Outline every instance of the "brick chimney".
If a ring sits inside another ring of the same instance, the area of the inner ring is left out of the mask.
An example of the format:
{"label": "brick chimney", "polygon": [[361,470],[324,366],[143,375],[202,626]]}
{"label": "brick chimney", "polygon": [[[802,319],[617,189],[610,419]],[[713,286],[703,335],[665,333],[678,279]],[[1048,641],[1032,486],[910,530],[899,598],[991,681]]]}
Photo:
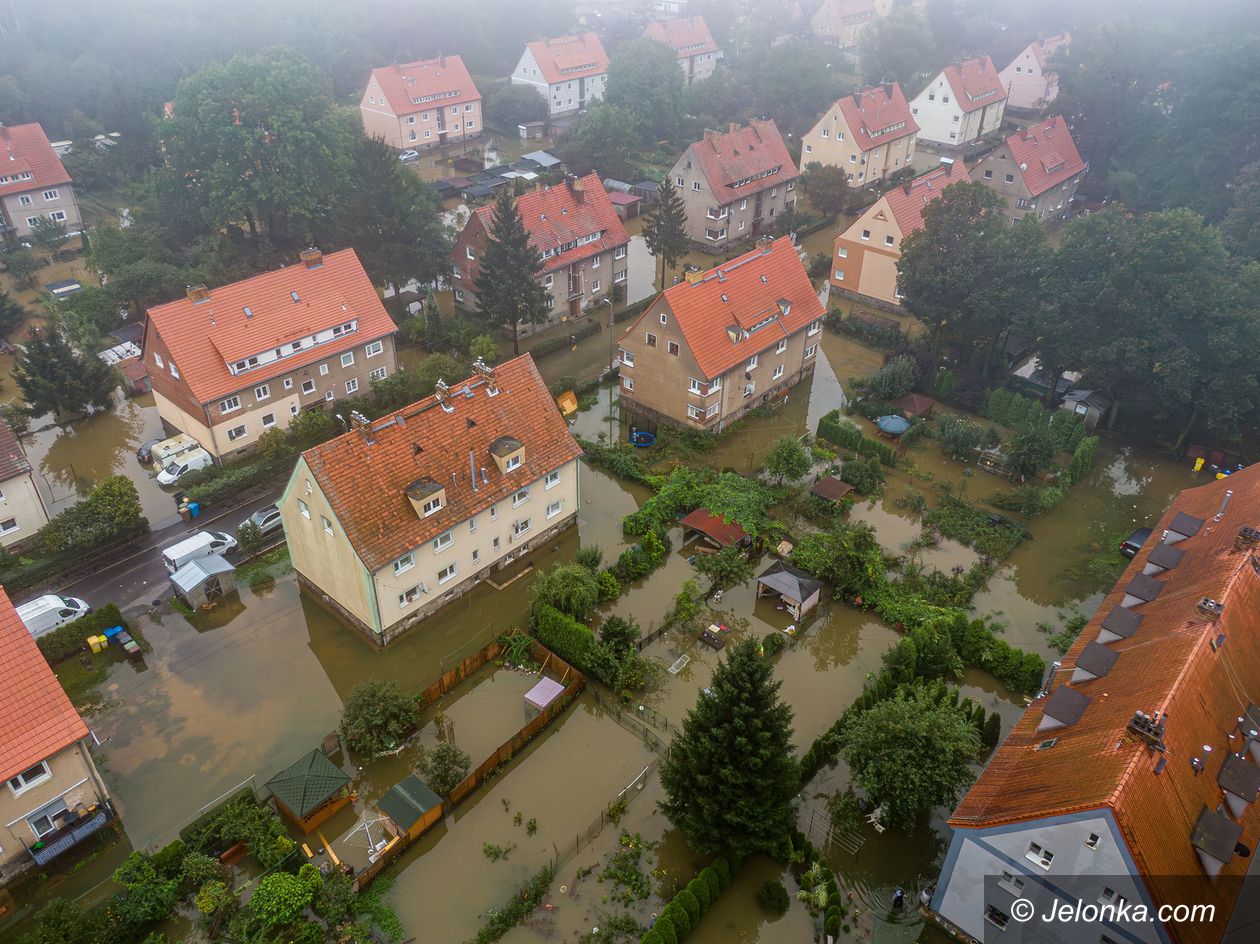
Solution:
{"label": "brick chimney", "polygon": [[582,179],[574,175],[570,175],[566,177],[566,183],[571,192],[579,204],[584,201],[584,183]]}
{"label": "brick chimney", "polygon": [[302,251],[299,255],[300,260],[308,270],[322,267],[323,263],[323,258],[322,251],[317,248],[312,247]]}
{"label": "brick chimney", "polygon": [[736,122],[731,122],[728,126],[728,133],[734,133],[740,130],[740,124]]}
{"label": "brick chimney", "polygon": [[195,304],[209,300],[210,294],[205,284],[199,284],[197,285],[191,285],[187,286],[187,296],[189,300]]}

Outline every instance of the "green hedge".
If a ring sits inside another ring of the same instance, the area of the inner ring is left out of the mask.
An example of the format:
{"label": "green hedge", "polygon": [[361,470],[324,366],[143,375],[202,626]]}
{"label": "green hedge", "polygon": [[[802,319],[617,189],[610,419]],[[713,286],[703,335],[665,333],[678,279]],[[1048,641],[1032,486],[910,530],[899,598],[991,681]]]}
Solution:
{"label": "green hedge", "polygon": [[613,319],[615,323],[620,323],[637,316],[647,309],[657,297],[659,293],[657,291],[654,282],[652,292],[650,295],[636,303],[628,305],[622,310],[614,314]]}
{"label": "green hedge", "polygon": [[725,857],[719,857],[709,866],[705,868],[667,903],[653,925],[640,939],[640,944],[656,944],[673,941],[681,942],[691,933],[707,911],[717,900],[720,894],[730,886],[733,877],[731,867]]}
{"label": "green hedge", "polygon": [[601,327],[601,322],[592,317],[566,334],[550,338],[529,348],[528,352],[536,359],[571,347],[573,337],[579,340],[598,333]]}
{"label": "green hedge", "polygon": [[252,460],[219,467],[212,467],[192,474],[178,484],[179,489],[190,501],[208,506],[232,497],[248,488],[285,477],[291,472],[293,464],[289,459],[278,462],[260,458]]}
{"label": "green hedge", "polygon": [[50,664],[55,664],[73,655],[86,647],[87,637],[101,634],[107,629],[120,625],[128,629],[117,605],[111,603],[55,630],[37,639],[37,645]]}
{"label": "green hedge", "polygon": [[817,432],[819,437],[841,447],[850,449],[862,455],[877,457],[882,464],[891,467],[896,465],[896,454],[894,449],[885,444],[864,436],[856,425],[842,417],[839,410],[833,410],[822,417],[819,421]]}
{"label": "green hedge", "polygon": [[615,654],[605,645],[597,640],[594,634],[588,627],[549,605],[542,605],[533,620],[535,633],[541,643],[584,673],[592,676],[610,687],[615,688],[618,680],[619,663]]}

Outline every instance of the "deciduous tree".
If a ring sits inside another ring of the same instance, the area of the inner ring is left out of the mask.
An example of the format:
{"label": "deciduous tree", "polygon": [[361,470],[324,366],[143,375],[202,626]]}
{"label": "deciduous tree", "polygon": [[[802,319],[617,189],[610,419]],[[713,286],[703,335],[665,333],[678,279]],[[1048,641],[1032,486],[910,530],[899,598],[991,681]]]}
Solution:
{"label": "deciduous tree", "polygon": [[606,101],[633,114],[644,145],[672,138],[677,132],[684,84],[682,73],[678,67],[674,51],[668,46],[645,36],[622,45],[609,60]]}
{"label": "deciduous tree", "polygon": [[341,720],[341,733],[349,749],[363,755],[370,756],[395,747],[416,727],[420,718],[420,710],[415,700],[391,680],[372,678],[359,683],[346,699]]}
{"label": "deciduous tree", "polygon": [[448,797],[453,789],[466,778],[471,767],[471,756],[451,741],[442,741],[433,748],[426,750],[420,765],[420,769],[425,781],[430,788],[441,797]]}
{"label": "deciduous tree", "polygon": [[820,212],[828,216],[836,216],[843,213],[848,203],[849,191],[846,172],[839,166],[811,162],[806,167],[801,177],[801,185],[811,205]]}
{"label": "deciduous tree", "polygon": [[780,484],[786,480],[794,481],[807,473],[812,465],[811,459],[805,448],[795,436],[789,435],[778,439],[767,452],[764,462],[766,471],[775,477]]}
{"label": "deciduous tree", "polygon": [[711,554],[699,554],[694,564],[696,571],[710,580],[710,590],[725,589],[747,581],[752,577],[753,568],[743,548],[731,545]]}

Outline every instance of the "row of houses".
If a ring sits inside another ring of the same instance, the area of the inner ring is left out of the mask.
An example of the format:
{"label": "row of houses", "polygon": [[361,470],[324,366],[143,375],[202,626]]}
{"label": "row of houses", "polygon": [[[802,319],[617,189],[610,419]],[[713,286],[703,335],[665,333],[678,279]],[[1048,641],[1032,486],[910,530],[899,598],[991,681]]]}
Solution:
{"label": "row of houses", "polygon": [[[478,138],[485,128],[481,94],[460,55],[444,55],[433,59],[394,64],[373,69],[359,104],[365,133],[382,139],[397,150],[434,148]],[[535,89],[548,104],[548,114],[557,117],[577,111],[604,97],[607,87],[609,58],[597,34],[590,31],[527,43],[510,77],[511,84]],[[703,80],[712,74],[723,54],[701,16],[656,20],[648,24],[644,35],[671,48],[687,83]]]}

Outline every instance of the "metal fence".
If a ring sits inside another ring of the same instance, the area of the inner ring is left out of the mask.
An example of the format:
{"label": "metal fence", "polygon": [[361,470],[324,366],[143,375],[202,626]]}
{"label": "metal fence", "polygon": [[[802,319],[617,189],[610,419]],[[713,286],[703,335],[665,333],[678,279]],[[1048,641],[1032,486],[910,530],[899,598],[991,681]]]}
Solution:
{"label": "metal fence", "polygon": [[630,804],[644,789],[658,762],[654,760],[642,769],[618,794],[587,827],[575,835],[573,840],[560,847],[553,843],[554,854],[553,865],[557,869],[593,843],[608,825],[619,825],[621,820],[625,816]]}
{"label": "metal fence", "polygon": [[626,706],[594,689],[590,689],[594,699],[604,712],[626,730],[638,737],[652,750],[659,755],[663,755],[667,746],[667,742],[679,734],[678,729],[663,715],[646,705]]}

